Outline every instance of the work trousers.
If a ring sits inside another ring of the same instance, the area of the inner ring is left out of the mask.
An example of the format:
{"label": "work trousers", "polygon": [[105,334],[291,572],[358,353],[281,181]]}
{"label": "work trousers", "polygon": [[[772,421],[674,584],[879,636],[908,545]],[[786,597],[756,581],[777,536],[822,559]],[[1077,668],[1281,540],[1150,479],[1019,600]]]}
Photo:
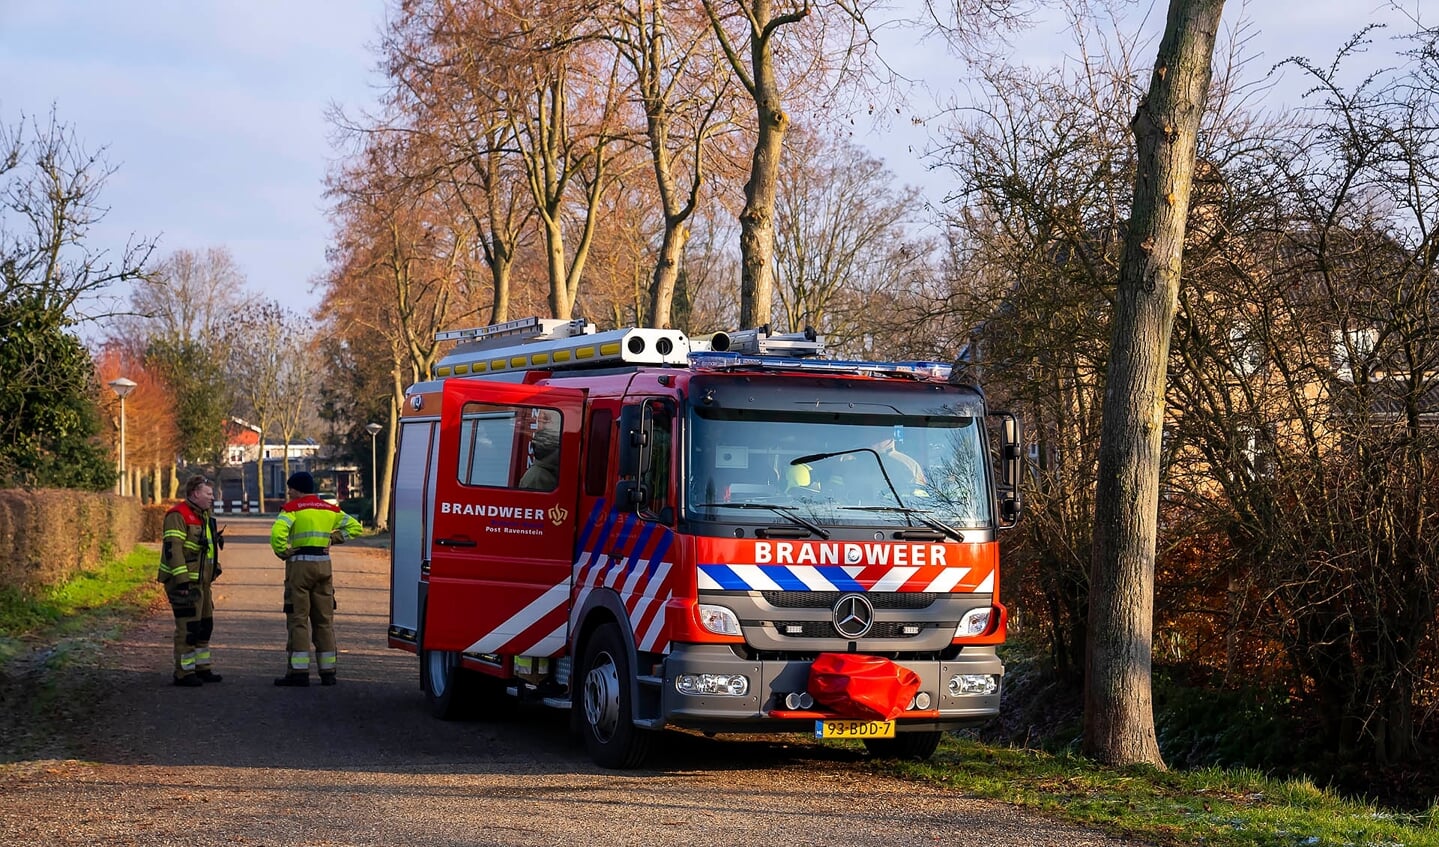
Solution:
{"label": "work trousers", "polygon": [[172,592],[168,592],[175,621],[175,629],[173,645],[174,657],[174,677],[179,678],[211,668],[210,640],[214,624],[213,617],[214,611],[211,584],[200,580],[192,580],[189,584],[188,599],[178,602]]}
{"label": "work trousers", "polygon": [[337,650],[333,627],[335,600],[330,558],[302,559],[292,558],[286,562],[284,602],[288,631],[287,645],[289,674],[308,674],[310,666],[310,647],[313,639],[318,669],[321,674],[335,673]]}

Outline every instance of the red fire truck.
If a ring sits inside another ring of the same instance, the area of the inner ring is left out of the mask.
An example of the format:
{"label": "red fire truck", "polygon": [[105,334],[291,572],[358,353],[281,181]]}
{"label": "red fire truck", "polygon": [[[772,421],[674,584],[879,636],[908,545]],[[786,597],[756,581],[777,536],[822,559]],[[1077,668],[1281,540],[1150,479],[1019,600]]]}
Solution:
{"label": "red fire truck", "polygon": [[665,726],[719,732],[805,731],[822,738],[860,738],[875,755],[927,757],[945,732],[997,714],[1003,668],[994,648],[1005,639],[1006,608],[999,602],[997,532],[1019,519],[1020,431],[1014,416],[988,412],[981,390],[952,380],[948,364],[827,360],[814,332],[773,334],[761,329],[692,340],[679,331],[641,328],[598,332],[585,321],[526,320],[439,335],[460,343],[436,366],[437,379],[411,387],[402,417],[395,471],[389,644],[419,655],[420,682],[434,714],[445,719],[513,697],[569,710],[595,762],[606,767],[637,767]]}

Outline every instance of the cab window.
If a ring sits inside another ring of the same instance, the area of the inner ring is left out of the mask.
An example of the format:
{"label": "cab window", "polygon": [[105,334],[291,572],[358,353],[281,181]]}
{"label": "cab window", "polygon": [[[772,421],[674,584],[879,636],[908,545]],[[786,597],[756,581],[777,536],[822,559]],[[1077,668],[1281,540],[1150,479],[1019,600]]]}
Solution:
{"label": "cab window", "polygon": [[558,409],[530,406],[467,403],[463,408],[460,423],[457,478],[462,485],[552,491],[557,485],[561,456],[562,413]]}

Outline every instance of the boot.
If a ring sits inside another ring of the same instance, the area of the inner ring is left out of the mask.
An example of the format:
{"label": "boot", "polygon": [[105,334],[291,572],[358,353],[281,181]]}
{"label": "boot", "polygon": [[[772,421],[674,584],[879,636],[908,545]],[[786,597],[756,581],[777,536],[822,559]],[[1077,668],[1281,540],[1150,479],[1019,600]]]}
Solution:
{"label": "boot", "polygon": [[291,672],[274,680],[274,685],[282,687],[308,687],[310,683],[308,673],[297,673]]}
{"label": "boot", "polygon": [[222,675],[216,673],[209,668],[203,668],[196,671],[194,675],[200,679],[204,683],[218,683],[222,681]]}
{"label": "boot", "polygon": [[200,687],[204,684],[201,678],[196,674],[192,673],[181,676],[174,677],[173,681],[173,685],[179,687]]}
{"label": "boot", "polygon": [[337,684],[337,679],[336,672],[322,672],[319,674],[321,686],[333,686]]}

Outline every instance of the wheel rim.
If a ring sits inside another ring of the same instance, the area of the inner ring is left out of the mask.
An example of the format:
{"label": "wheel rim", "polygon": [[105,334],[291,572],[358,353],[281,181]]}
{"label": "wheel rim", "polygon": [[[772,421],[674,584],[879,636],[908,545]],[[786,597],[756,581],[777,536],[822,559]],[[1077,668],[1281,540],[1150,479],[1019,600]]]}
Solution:
{"label": "wheel rim", "polygon": [[595,658],[595,663],[586,676],[584,687],[584,708],[586,719],[597,740],[604,744],[611,740],[619,720],[619,680],[615,662],[609,652],[600,652]]}
{"label": "wheel rim", "polygon": [[430,692],[437,697],[443,697],[449,686],[450,674],[453,664],[451,660],[451,654],[445,651],[430,651],[427,658],[428,666],[428,677]]}

